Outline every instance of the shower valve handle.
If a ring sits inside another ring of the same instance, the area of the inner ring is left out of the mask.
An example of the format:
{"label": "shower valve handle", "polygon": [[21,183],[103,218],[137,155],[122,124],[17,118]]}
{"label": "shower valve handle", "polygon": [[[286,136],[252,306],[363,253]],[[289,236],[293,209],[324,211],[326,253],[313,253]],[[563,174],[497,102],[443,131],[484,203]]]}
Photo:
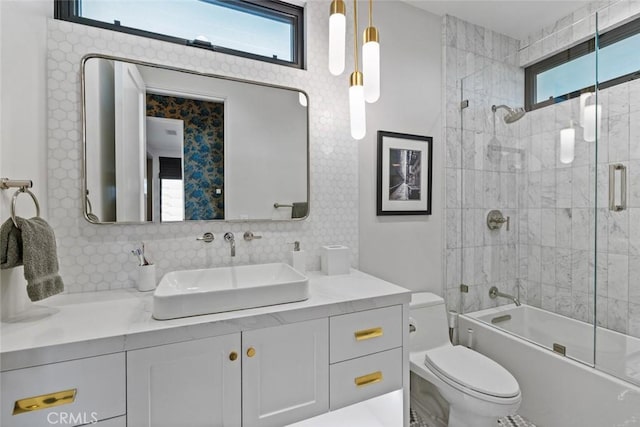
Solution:
{"label": "shower valve handle", "polygon": [[502,212],[498,210],[493,210],[488,213],[487,218],[487,225],[490,230],[496,230],[501,228],[502,224],[506,223],[506,230],[509,231],[510,229],[510,216],[503,216]]}

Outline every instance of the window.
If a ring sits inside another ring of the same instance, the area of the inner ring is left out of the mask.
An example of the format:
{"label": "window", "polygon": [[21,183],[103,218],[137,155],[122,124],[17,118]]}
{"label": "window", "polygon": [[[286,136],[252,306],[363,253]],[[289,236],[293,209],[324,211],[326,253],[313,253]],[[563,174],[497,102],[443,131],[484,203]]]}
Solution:
{"label": "window", "polygon": [[202,48],[304,69],[303,52],[303,8],[273,0],[164,0],[152,1],[110,0],[55,0],[55,17],[59,19]]}
{"label": "window", "polygon": [[177,158],[159,157],[160,200],[160,222],[171,221],[184,221],[184,197],[182,173],[182,158]]}
{"label": "window", "polygon": [[[594,90],[596,78],[596,63],[595,38],[593,38],[530,66],[525,69],[525,106],[528,111],[549,105],[579,96],[582,92]],[[598,69],[598,87],[602,89],[640,77],[640,19],[637,19],[599,36]]]}

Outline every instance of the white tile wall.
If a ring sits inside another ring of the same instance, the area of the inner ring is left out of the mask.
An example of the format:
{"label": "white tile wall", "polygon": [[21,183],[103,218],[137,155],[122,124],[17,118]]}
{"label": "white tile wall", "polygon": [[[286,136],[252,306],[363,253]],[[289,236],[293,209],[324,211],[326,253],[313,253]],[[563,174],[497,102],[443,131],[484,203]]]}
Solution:
{"label": "white tile wall", "polygon": [[[165,272],[176,269],[201,268],[230,264],[229,247],[220,236],[227,230],[239,235],[249,229],[265,237],[249,243],[239,239],[235,263],[286,261],[291,242],[298,239],[308,254],[307,265],[308,269],[319,269],[319,249],[322,245],[338,243],[352,247],[352,265],[358,265],[358,143],[349,137],[346,76],[334,78],[327,71],[327,16],[324,2],[307,2],[307,70],[300,70],[109,31],[61,21],[49,20],[48,71],[48,154],[49,220],[56,233],[61,272],[68,292],[77,292],[129,287],[134,285],[136,263],[129,251],[144,240],[150,257],[158,266],[158,280]],[[81,191],[82,167],[81,106],[80,89],[80,60],[87,53],[102,53],[208,73],[230,76],[302,89],[310,95],[311,216],[307,221],[278,223],[260,222],[235,223],[213,222],[193,222],[173,224],[124,225],[93,225],[83,220]],[[216,240],[209,245],[194,239],[208,231],[216,234]]]}

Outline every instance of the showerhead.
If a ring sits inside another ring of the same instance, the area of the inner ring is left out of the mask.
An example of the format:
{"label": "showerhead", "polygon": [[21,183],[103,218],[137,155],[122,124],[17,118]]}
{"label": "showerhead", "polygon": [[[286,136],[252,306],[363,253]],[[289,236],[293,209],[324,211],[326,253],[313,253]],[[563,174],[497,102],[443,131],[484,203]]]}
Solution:
{"label": "showerhead", "polygon": [[497,110],[501,108],[506,110],[507,112],[503,117],[503,119],[506,124],[510,124],[515,122],[522,118],[527,112],[522,108],[512,108],[506,105],[493,105],[491,108],[493,113],[495,114]]}

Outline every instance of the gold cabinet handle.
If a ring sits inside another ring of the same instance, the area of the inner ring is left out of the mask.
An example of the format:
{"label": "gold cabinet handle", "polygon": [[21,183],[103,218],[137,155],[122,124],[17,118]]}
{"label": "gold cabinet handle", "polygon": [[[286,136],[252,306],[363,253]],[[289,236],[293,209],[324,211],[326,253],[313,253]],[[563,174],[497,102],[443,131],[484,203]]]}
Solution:
{"label": "gold cabinet handle", "polygon": [[256,353],[256,351],[253,347],[249,347],[249,348],[246,353],[249,358],[254,357]]}
{"label": "gold cabinet handle", "polygon": [[29,412],[46,409],[57,406],[73,403],[75,400],[77,389],[70,389],[68,390],[60,391],[52,393],[31,397],[25,398],[15,401],[12,415],[16,415]]}
{"label": "gold cabinet handle", "polygon": [[356,341],[361,341],[370,339],[382,336],[383,334],[383,328],[381,327],[378,327],[374,328],[357,331],[354,333]]}
{"label": "gold cabinet handle", "polygon": [[233,351],[229,354],[229,358],[231,361],[235,361],[236,360],[238,356],[237,352]]}
{"label": "gold cabinet handle", "polygon": [[383,376],[381,371],[376,371],[376,372],[355,378],[354,381],[357,387],[361,387],[377,383],[383,381]]}

